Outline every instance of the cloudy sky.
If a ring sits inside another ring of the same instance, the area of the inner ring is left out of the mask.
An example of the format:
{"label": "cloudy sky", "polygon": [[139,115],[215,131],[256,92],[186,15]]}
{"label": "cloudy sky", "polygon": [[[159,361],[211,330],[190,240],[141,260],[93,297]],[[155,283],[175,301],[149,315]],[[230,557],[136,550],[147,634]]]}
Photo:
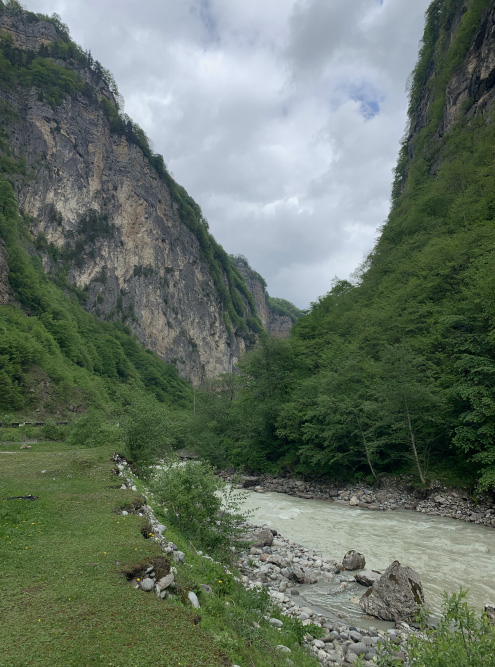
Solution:
{"label": "cloudy sky", "polygon": [[113,73],[125,101],[125,110],[149,135],[155,152],[162,153],[171,172],[201,206],[213,234],[229,253],[246,255],[252,267],[266,278],[270,294],[291,300],[303,309],[330,289],[333,277],[348,278],[368,254],[388,213],[393,168],[406,124],[407,79],[415,64],[428,0],[117,0],[25,0],[25,7],[34,12],[58,13],[69,27],[73,38]]}

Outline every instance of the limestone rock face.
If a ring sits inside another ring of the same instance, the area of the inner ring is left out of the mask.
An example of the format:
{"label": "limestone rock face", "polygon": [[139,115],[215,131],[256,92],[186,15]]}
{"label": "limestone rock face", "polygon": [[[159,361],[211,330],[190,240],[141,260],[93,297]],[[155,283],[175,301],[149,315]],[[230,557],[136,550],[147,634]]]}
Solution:
{"label": "limestone rock face", "polygon": [[[175,363],[181,375],[195,382],[230,371],[254,337],[253,331],[230,328],[225,320],[225,307],[213,278],[210,265],[205,259],[197,237],[181,220],[178,207],[165,180],[160,177],[138,146],[112,130],[100,102],[114,100],[112,93],[101,77],[91,70],[80,65],[72,65],[91,91],[67,96],[55,109],[43,99],[38,90],[23,88],[0,90],[0,100],[8,103],[17,115],[6,129],[13,159],[25,158],[29,178],[19,179],[15,186],[21,212],[30,216],[32,237],[42,237],[69,257],[68,281],[83,291],[86,309],[102,319],[119,320],[126,324],[143,344],[167,362]],[[0,32],[8,33],[17,47],[35,49],[57,38],[55,26],[42,21],[32,22],[5,14],[0,14]],[[47,272],[58,270],[60,261],[51,251],[44,254],[44,267]],[[4,251],[0,247],[0,299],[5,300]],[[227,277],[220,266],[219,276],[228,289]],[[243,295],[246,312],[250,317],[250,307]]]}
{"label": "limestone rock face", "polygon": [[424,596],[419,576],[414,570],[408,567],[402,567],[398,561],[394,561],[374,584],[364,594],[360,600],[360,606],[368,614],[384,620],[401,621],[413,621],[424,602]]}
{"label": "limestone rock face", "polygon": [[253,296],[257,313],[265,329],[273,336],[279,338],[284,338],[288,336],[293,323],[290,317],[284,315],[280,315],[271,308],[268,299],[268,295],[263,278],[249,266],[247,260],[240,256],[236,256],[234,260],[237,267],[244,278],[247,286]]}
{"label": "limestone rock face", "polygon": [[[466,114],[468,119],[478,111],[488,114],[495,100],[495,9],[494,5],[489,5],[483,12],[480,25],[475,33],[463,62],[455,71],[447,85],[447,93],[445,101],[443,116],[438,132],[440,136],[451,128],[460,115]],[[435,68],[431,67],[420,98],[418,108],[415,110],[408,143],[412,150],[412,142],[416,134],[428,124],[430,106],[433,100],[428,81],[435,75]],[[450,24],[451,36],[455,34],[465,10],[465,3],[459,3],[458,9]]]}

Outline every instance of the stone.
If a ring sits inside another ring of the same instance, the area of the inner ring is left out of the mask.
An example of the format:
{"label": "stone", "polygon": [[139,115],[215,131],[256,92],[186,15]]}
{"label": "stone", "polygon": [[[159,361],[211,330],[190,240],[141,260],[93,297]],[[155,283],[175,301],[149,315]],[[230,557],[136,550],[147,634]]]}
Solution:
{"label": "stone", "polygon": [[201,584],[200,586],[205,593],[210,594],[214,591],[213,590],[211,586],[206,584]]}
{"label": "stone", "polygon": [[489,620],[493,623],[495,623],[495,605],[491,604],[486,604],[484,608],[484,612],[485,612]]}
{"label": "stone", "polygon": [[368,587],[373,585],[380,578],[381,574],[379,571],[373,570],[364,570],[358,573],[354,577],[355,581],[363,585]]}
{"label": "stone", "polygon": [[191,604],[195,609],[199,609],[200,607],[199,601],[196,595],[193,591],[189,591],[188,596],[188,598]]}
{"label": "stone", "polygon": [[139,582],[140,588],[145,591],[148,592],[153,590],[155,586],[155,582],[150,578],[149,577],[145,578]]}
{"label": "stone", "polygon": [[274,618],[269,618],[269,623],[275,627],[280,628],[284,627],[283,626],[283,622],[281,620]]}
{"label": "stone", "polygon": [[180,563],[184,563],[185,561],[185,556],[184,552],[183,552],[179,550],[173,552],[173,558],[175,562]]}
{"label": "stone", "polygon": [[293,566],[290,570],[290,574],[289,578],[297,583],[301,583],[301,584],[305,582],[305,574],[302,568],[297,565],[293,565]]}
{"label": "stone", "polygon": [[271,546],[274,538],[273,534],[270,529],[266,528],[262,528],[255,536],[254,541],[254,546],[259,548],[266,546]]}
{"label": "stone", "polygon": [[368,652],[368,647],[362,642],[355,642],[357,643],[350,644],[348,647],[347,654],[352,653],[353,653],[358,656],[364,655]]}
{"label": "stone", "polygon": [[284,559],[279,555],[275,554],[268,555],[267,562],[276,565],[281,568],[284,567],[285,563]]}
{"label": "stone", "polygon": [[174,575],[173,573],[169,573],[158,581],[157,586],[160,592],[164,590],[170,586],[174,581]]}
{"label": "stone", "polygon": [[167,528],[164,524],[158,523],[155,529],[157,532],[164,533],[167,529]]}
{"label": "stone", "polygon": [[349,503],[351,506],[356,506],[359,504],[359,500],[358,500],[357,496],[353,495],[350,500]]}
{"label": "stone", "polygon": [[281,652],[286,653],[290,653],[292,652],[290,648],[284,645],[277,645],[276,648],[278,650]]}
{"label": "stone", "polygon": [[342,562],[343,566],[345,570],[354,570],[363,569],[366,563],[365,558],[362,554],[354,550],[349,550],[345,555]]}
{"label": "stone", "polygon": [[412,568],[402,567],[398,561],[394,561],[383,574],[377,582],[364,593],[360,600],[360,606],[366,613],[384,620],[403,621],[413,621],[424,602],[424,595],[419,576]]}

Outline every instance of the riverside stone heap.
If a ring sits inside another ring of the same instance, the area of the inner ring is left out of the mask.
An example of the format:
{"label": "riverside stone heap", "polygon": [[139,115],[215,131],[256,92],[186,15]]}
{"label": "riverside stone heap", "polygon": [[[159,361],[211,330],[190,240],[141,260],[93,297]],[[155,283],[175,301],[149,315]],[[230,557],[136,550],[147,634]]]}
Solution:
{"label": "riverside stone heap", "polygon": [[[461,520],[467,522],[495,527],[495,504],[487,497],[482,497],[475,502],[466,489],[450,489],[433,481],[429,489],[414,489],[409,478],[403,477],[380,480],[381,487],[377,488],[361,483],[344,487],[334,483],[322,483],[290,478],[273,477],[268,475],[242,477],[238,488],[247,488],[259,493],[274,491],[306,499],[317,499],[330,500],[340,504],[375,511],[387,511],[399,509],[408,509],[430,515],[434,515]],[[234,480],[231,475],[225,474],[226,479]]]}
{"label": "riverside stone heap", "polygon": [[[330,667],[353,664],[361,658],[364,665],[374,665],[380,646],[400,661],[406,660],[404,645],[412,630],[408,624],[399,620],[401,604],[405,611],[404,617],[410,618],[415,597],[402,590],[389,599],[390,588],[385,587],[385,593],[377,597],[369,595],[370,587],[363,597],[371,612],[386,610],[385,614],[376,613],[379,617],[397,619],[396,627],[385,631],[373,627],[359,629],[318,613],[307,606],[300,606],[298,587],[304,584],[312,584],[318,581],[326,583],[333,589],[332,594],[361,594],[363,589],[357,582],[370,586],[391,571],[393,580],[401,566],[396,562],[382,575],[374,571],[366,571],[353,576],[349,571],[365,567],[365,556],[354,551],[349,551],[341,562],[315,554],[312,550],[305,548],[282,537],[275,530],[266,527],[252,527],[248,536],[254,540],[254,546],[240,556],[239,565],[243,573],[242,582],[248,588],[267,587],[272,600],[280,607],[285,615],[298,619],[309,630],[305,636],[305,643],[321,664]],[[323,638],[316,638],[311,634],[315,626],[322,628]],[[269,622],[278,627],[283,627],[283,620],[268,618]],[[419,579],[418,595],[422,602],[423,596]],[[406,580],[412,571],[403,567]],[[354,597],[354,601],[358,603],[360,598]],[[414,572],[414,582],[418,578]]]}

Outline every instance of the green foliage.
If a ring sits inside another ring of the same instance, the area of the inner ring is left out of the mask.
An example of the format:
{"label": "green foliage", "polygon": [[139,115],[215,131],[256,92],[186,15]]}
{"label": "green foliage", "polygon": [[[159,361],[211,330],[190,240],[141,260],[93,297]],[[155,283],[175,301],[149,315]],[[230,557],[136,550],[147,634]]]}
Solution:
{"label": "green foliage", "polygon": [[296,320],[289,341],[263,342],[240,363],[236,391],[216,387],[198,400],[198,419],[202,419],[202,430],[195,426],[199,450],[217,464],[222,461],[273,472],[282,469],[337,477],[377,478],[381,472],[408,473],[427,482],[429,468],[449,479],[477,480],[480,490],[495,490],[495,301],[495,268],[493,249],[495,245],[495,153],[495,125],[492,111],[471,108],[469,118],[460,116],[449,130],[438,137],[437,101],[444,99],[447,82],[463,59],[489,3],[472,0],[463,13],[460,0],[435,0],[428,9],[424,41],[411,92],[411,114],[416,114],[419,100],[427,93],[433,95],[430,124],[402,146],[396,173],[393,207],[376,246],[363,265],[356,284],[336,279],[330,292],[313,304],[308,314]]}
{"label": "green foliage", "polygon": [[280,315],[289,317],[292,321],[294,323],[297,319],[303,315],[303,312],[290,302],[284,299],[268,296],[268,302],[271,309]]}
{"label": "green foliage", "polygon": [[[444,593],[444,603],[442,617],[435,629],[423,627],[424,638],[411,637],[408,642],[408,655],[410,667],[449,667],[454,664],[458,667],[485,667],[494,664],[495,648],[495,628],[484,613],[479,617],[473,608],[469,608],[465,600],[466,592],[461,590],[459,594],[448,595]],[[384,657],[377,663],[383,666],[389,664]]]}
{"label": "green foliage", "polygon": [[124,432],[123,440],[125,454],[129,461],[138,468],[141,476],[147,477],[149,473],[149,467],[158,457],[162,457],[171,451],[173,443],[168,433],[168,412],[163,405],[147,396],[136,395],[129,397],[129,404],[126,409],[123,426]]}
{"label": "green foliage", "polygon": [[216,475],[213,467],[204,461],[189,461],[183,464],[170,461],[166,468],[159,471],[153,476],[152,487],[156,498],[163,504],[166,520],[171,524],[176,526],[199,548],[210,550],[224,558],[228,557],[233,541],[240,536],[246,517],[241,511],[241,494],[234,492]]}
{"label": "green foliage", "polygon": [[117,423],[111,421],[107,415],[99,410],[92,408],[86,413],[75,420],[71,423],[66,440],[69,445],[75,447],[85,447],[92,448],[104,446],[110,446],[115,450],[119,449],[122,441],[122,433]]}

